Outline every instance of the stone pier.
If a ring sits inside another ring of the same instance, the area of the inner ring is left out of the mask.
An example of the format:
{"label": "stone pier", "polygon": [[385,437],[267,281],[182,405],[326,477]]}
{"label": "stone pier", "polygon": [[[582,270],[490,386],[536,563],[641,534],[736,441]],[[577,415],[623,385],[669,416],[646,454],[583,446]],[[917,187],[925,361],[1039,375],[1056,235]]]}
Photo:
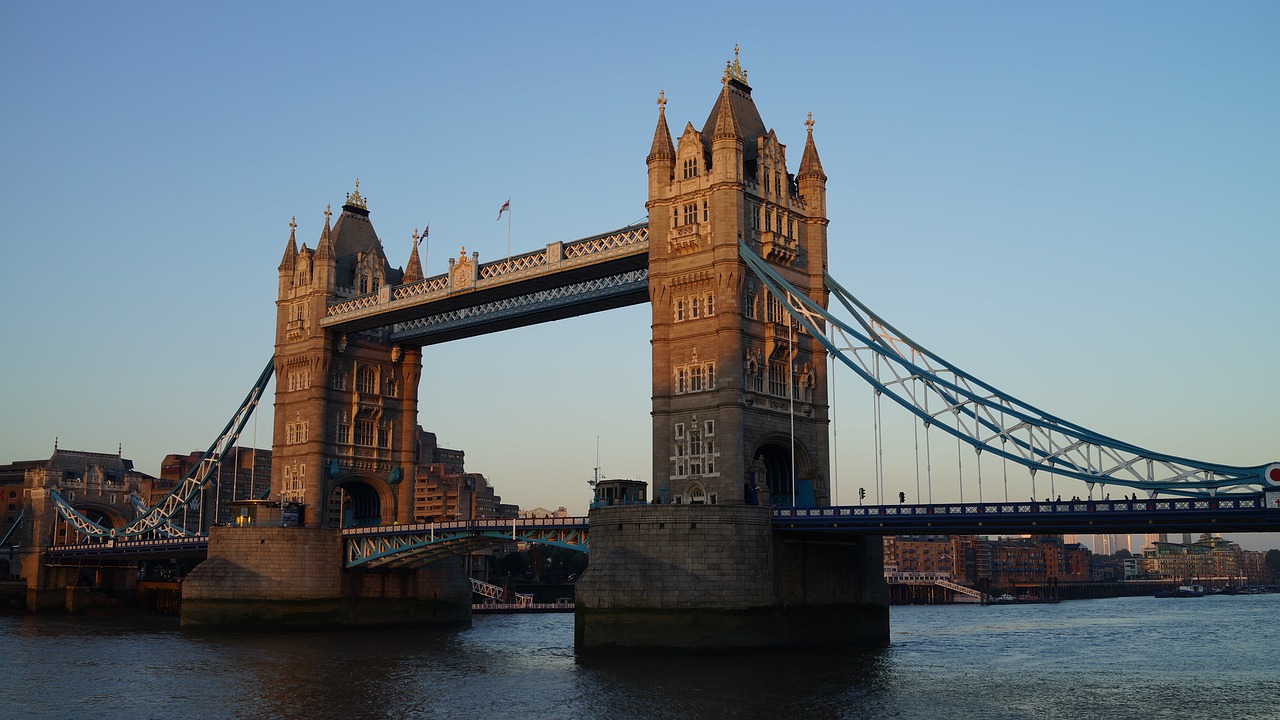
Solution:
{"label": "stone pier", "polygon": [[657,505],[592,509],[591,514],[591,561],[576,588],[575,649],[582,656],[640,649],[700,652],[804,646],[882,645],[888,641],[888,590],[883,578],[880,538],[843,538],[772,532],[769,508],[738,505]]}
{"label": "stone pier", "polygon": [[352,572],[343,570],[341,530],[321,528],[253,526],[248,527],[219,526],[211,529],[208,558],[182,581],[181,625],[184,629],[271,630],[311,627],[414,624],[466,625],[470,623],[471,589],[460,559],[444,560],[417,569],[391,572]]}

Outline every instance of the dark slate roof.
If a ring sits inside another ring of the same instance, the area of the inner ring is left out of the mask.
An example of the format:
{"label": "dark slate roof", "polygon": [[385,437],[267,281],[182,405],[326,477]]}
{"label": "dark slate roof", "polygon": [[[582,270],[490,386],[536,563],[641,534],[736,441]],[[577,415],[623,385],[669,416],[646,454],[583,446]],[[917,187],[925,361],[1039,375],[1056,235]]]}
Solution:
{"label": "dark slate roof", "polygon": [[[728,97],[737,121],[738,129],[744,140],[743,155],[744,162],[753,161],[757,155],[757,138],[766,134],[767,130],[753,101],[750,86],[735,78],[728,81],[729,90]],[[701,131],[706,147],[711,148],[719,115],[726,96],[722,91],[718,96],[709,116]]]}
{"label": "dark slate roof", "polygon": [[331,231],[330,236],[337,262],[337,284],[348,286],[353,285],[358,253],[374,252],[381,257],[385,268],[386,282],[393,285],[400,284],[403,272],[391,267],[387,260],[381,243],[371,223],[368,210],[348,204],[343,206],[342,211]]}

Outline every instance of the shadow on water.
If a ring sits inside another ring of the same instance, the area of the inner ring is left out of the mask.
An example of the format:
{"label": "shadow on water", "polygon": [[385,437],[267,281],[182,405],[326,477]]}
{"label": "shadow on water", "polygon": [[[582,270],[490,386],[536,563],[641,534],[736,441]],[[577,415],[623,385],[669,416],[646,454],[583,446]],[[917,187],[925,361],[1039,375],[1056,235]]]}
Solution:
{"label": "shadow on water", "polygon": [[581,717],[620,718],[852,718],[889,716],[884,706],[885,690],[891,686],[889,649],[784,651],[726,655],[665,657],[649,655],[634,658],[580,659],[578,680]]}

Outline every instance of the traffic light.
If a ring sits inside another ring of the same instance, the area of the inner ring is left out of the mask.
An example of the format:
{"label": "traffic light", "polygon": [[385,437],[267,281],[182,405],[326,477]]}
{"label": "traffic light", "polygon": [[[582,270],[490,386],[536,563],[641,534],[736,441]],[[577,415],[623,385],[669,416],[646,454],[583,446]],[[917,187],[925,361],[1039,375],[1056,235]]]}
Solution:
{"label": "traffic light", "polygon": [[905,503],[906,495],[905,497],[905,492],[900,491],[899,494],[900,504],[901,504]]}
{"label": "traffic light", "polygon": [[859,491],[859,497],[860,503],[865,497],[865,488],[860,487],[858,493]]}

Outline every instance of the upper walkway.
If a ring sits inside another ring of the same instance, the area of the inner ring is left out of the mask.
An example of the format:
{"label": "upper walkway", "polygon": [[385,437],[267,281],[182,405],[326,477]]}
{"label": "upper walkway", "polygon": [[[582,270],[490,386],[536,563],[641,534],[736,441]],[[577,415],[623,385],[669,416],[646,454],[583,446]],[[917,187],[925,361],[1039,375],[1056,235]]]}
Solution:
{"label": "upper walkway", "polygon": [[320,324],[327,329],[349,333],[390,327],[389,342],[426,345],[615,308],[648,301],[648,222],[569,242],[550,243],[544,249],[481,264],[477,255],[450,259],[448,272],[404,285],[383,287],[375,292],[345,299],[330,305]]}

